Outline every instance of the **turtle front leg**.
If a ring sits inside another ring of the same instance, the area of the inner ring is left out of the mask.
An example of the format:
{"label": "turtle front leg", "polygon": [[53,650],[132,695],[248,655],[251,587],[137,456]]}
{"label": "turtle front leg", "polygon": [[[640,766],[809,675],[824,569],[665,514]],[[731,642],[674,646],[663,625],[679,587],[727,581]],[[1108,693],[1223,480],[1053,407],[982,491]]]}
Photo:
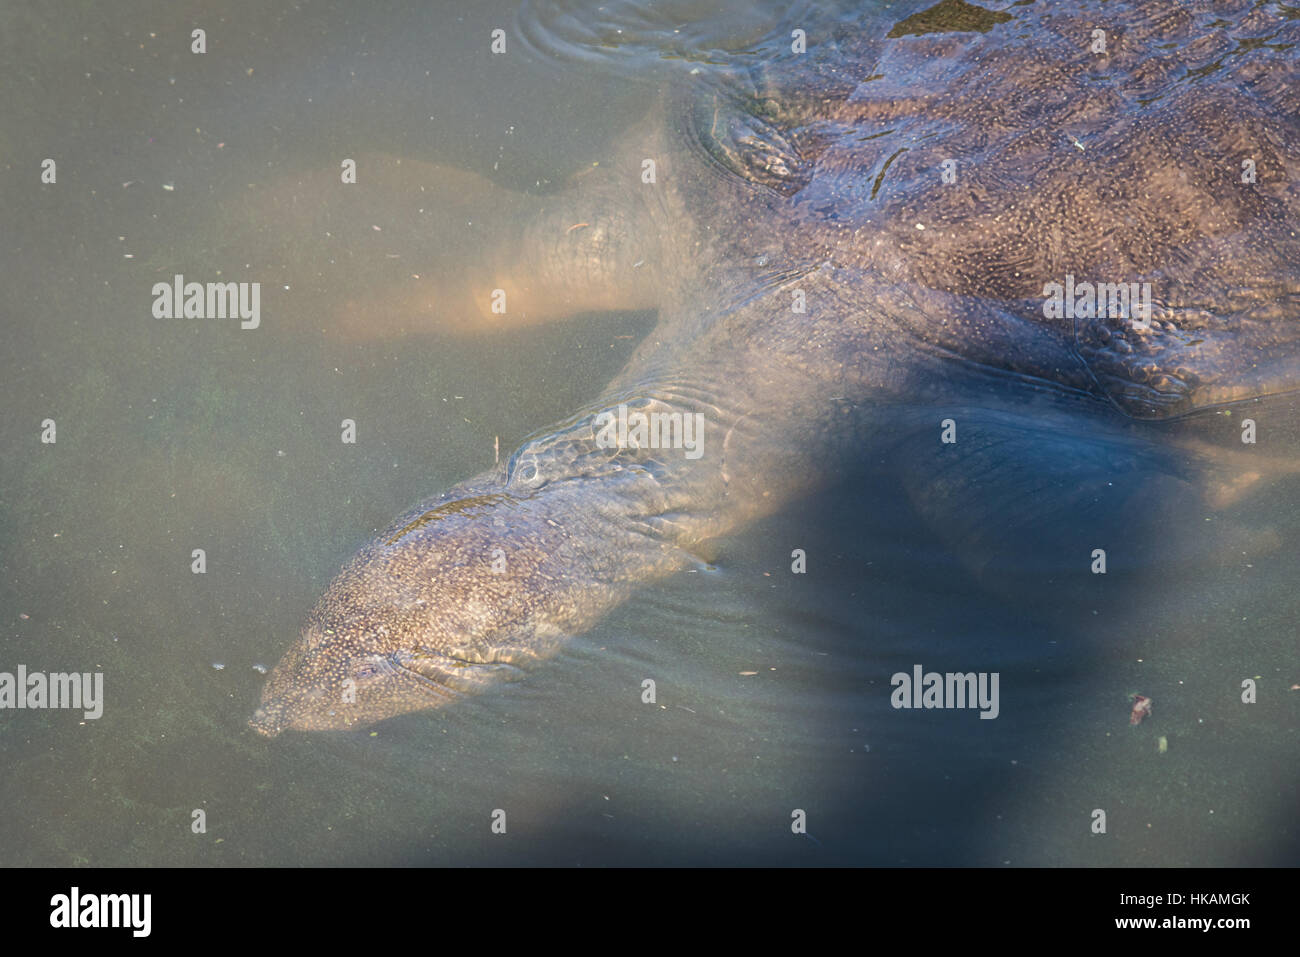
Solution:
{"label": "turtle front leg", "polygon": [[356,183],[341,185],[336,168],[296,174],[239,195],[223,227],[224,235],[239,237],[241,256],[275,264],[292,262],[296,275],[284,274],[285,286],[293,288],[300,307],[296,312],[333,340],[370,341],[425,334],[476,335],[497,333],[589,312],[655,308],[660,256],[657,230],[650,226],[633,171],[624,177],[625,165],[609,162],[587,168],[558,193],[540,196],[505,189],[475,172],[382,154],[362,154],[356,162]]}
{"label": "turtle front leg", "polygon": [[[1026,581],[1053,581],[1061,600],[1074,591],[1095,602],[1085,584],[1102,572],[1157,582],[1182,563],[1211,564],[1221,555],[1258,554],[1277,548],[1277,534],[1248,523],[1227,508],[1250,492],[1265,489],[1294,475],[1296,466],[1283,455],[1257,453],[1234,439],[1227,429],[1212,434],[1223,441],[1218,445],[1201,436],[1189,437],[1116,416],[1106,419],[1090,406],[1075,410],[1065,399],[1020,407],[954,406],[932,409],[927,420],[913,421],[894,461],[919,515],[951,549],[953,556],[984,584],[1007,595],[1023,595]],[[1078,416],[1090,414],[1085,431]]]}
{"label": "turtle front leg", "polygon": [[[480,328],[514,327],[591,312],[648,309],[659,305],[656,277],[662,275],[658,234],[632,183],[613,171],[593,167],[576,177],[568,189],[551,197],[502,200],[495,208],[507,211],[500,232],[503,240],[482,265],[469,269],[467,290],[472,306],[467,320]],[[485,206],[496,201],[484,197]]]}

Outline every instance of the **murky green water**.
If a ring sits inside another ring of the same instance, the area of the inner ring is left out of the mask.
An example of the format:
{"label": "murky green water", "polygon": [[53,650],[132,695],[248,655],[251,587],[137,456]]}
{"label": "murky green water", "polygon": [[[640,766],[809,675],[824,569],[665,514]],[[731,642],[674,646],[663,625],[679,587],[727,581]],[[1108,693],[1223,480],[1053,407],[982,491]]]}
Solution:
{"label": "murky green water", "polygon": [[[1297,654],[1300,512],[1295,479],[1274,482],[1230,515],[1245,537],[1219,536],[1214,513],[1185,516],[1205,545],[1100,592],[1054,590],[1028,567],[1002,595],[979,588],[888,482],[856,477],[723,543],[714,564],[646,589],[523,683],[363,731],[259,738],[245,726],[264,679],[335,570],[372,531],[415,502],[489,466],[527,435],[593,398],[653,324],[652,314],[609,315],[475,338],[432,333],[421,320],[438,266],[484,241],[472,222],[449,214],[442,165],[472,170],[512,189],[552,190],[654,101],[657,70],[680,69],[723,36],[738,50],[770,34],[761,9],[717,4],[670,59],[642,44],[583,46],[583,29],[526,38],[504,58],[485,53],[493,27],[515,30],[517,3],[359,14],[353,5],[151,4],[122,15],[97,5],[0,11],[8,115],[3,134],[0,351],[0,670],[103,671],[106,701],[100,720],[58,710],[0,712],[0,861],[6,864],[751,863],[1205,865],[1296,863]],[[1002,714],[896,711],[889,706],[889,675],[919,662],[932,669],[1000,671]],[[153,319],[151,286],[176,275],[262,282],[262,325]],[[334,185],[344,156],[365,157],[354,193]],[[1154,717],[1131,729],[1128,695],[1153,697]],[[1259,703],[1240,703],[1240,680],[1259,675]],[[811,556],[807,576],[788,574],[792,547]],[[1092,809],[1108,809],[1109,834],[1089,833]],[[208,54],[188,52],[193,27],[208,30]],[[1272,422],[1294,421],[1295,402],[1270,405]],[[37,182],[44,157],[57,160],[57,185]],[[357,445],[338,441],[343,418],[358,422]],[[640,702],[643,678],[657,680],[658,705]],[[808,835],[790,833],[794,808],[808,812]],[[496,808],[510,815],[506,836],[488,828]],[[868,6],[864,22],[890,24],[897,16]],[[56,420],[57,443],[40,443],[42,420]],[[190,572],[194,548],[206,551],[206,574]],[[206,833],[191,832],[194,810],[206,813]]]}

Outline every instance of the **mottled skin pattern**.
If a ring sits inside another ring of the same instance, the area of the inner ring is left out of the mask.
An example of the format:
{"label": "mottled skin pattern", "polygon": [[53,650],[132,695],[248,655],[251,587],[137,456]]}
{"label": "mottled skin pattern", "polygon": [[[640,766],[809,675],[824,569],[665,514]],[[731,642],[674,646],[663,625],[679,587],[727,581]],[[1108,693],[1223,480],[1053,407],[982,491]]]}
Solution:
{"label": "mottled skin pattern", "polygon": [[[912,475],[919,508],[972,543],[1003,531],[997,504],[1024,492],[1023,522],[1041,519],[1043,488],[1069,489],[1054,507],[1092,506],[1171,435],[1145,423],[1296,387],[1300,374],[1300,243],[1294,230],[1300,208],[1300,23],[1269,2],[1113,2],[1012,5],[1006,17],[975,14],[969,31],[875,36],[847,22],[810,39],[809,52],[708,81],[684,76],[659,112],[630,131],[614,153],[541,211],[482,279],[540,310],[563,312],[566,304],[659,308],[659,324],[593,405],[521,446],[504,464],[410,510],[354,557],[323,596],[268,682],[252,725],[259,731],[344,728],[439,705],[555,652],[643,584],[689,565],[704,541],[727,534],[812,488],[847,463],[868,458]],[[1123,319],[1044,319],[1043,285],[1069,275],[1094,281],[1152,282],[1156,321],[1143,333]],[[694,460],[673,449],[597,448],[594,416],[623,402],[640,409],[704,414],[703,455]],[[939,403],[974,422],[958,466],[934,467]],[[1103,437],[1054,459],[1043,452],[1059,436],[1084,429]],[[1213,464],[1177,476],[1205,492]],[[657,160],[656,184],[639,179],[645,157]],[[1241,183],[1242,160],[1254,160],[1257,181]],[[1106,53],[1090,49],[1095,28],[1106,30]],[[955,160],[956,182],[942,182],[943,161]],[[796,289],[804,293],[806,312],[790,309]]]}

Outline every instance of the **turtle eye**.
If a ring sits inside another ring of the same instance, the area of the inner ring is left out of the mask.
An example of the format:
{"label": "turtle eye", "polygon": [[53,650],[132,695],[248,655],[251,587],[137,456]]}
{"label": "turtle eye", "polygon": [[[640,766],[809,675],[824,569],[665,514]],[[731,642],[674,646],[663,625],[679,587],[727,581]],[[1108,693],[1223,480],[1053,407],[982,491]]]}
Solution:
{"label": "turtle eye", "polygon": [[353,677],[358,680],[368,679],[382,673],[391,673],[393,669],[391,661],[384,656],[370,656],[357,664]]}

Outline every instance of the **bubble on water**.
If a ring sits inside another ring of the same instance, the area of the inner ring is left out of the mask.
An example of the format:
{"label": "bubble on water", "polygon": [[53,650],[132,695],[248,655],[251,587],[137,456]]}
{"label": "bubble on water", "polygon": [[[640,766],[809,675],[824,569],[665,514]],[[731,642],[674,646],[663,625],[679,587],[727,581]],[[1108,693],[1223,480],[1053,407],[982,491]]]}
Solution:
{"label": "bubble on water", "polygon": [[256,663],[252,665],[253,670],[254,670],[260,674],[266,674],[269,670],[267,666],[260,663]]}
{"label": "bubble on water", "polygon": [[226,665],[221,662],[215,661],[211,663],[212,668],[219,671],[225,669]]}

